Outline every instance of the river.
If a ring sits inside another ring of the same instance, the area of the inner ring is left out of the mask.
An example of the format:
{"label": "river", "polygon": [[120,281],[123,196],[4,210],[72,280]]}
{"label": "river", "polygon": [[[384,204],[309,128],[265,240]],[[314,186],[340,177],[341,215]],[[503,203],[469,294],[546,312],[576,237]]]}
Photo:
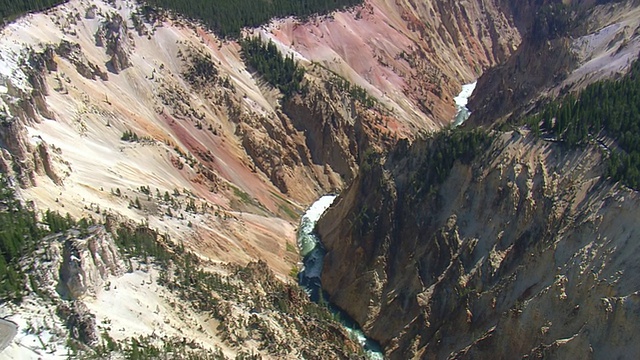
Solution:
{"label": "river", "polygon": [[[330,207],[336,197],[335,195],[326,195],[317,200],[305,213],[302,217],[298,233],[298,247],[303,260],[303,267],[299,274],[299,283],[306,291],[314,302],[318,302],[327,298],[322,289],[321,280],[320,281],[323,264],[323,259],[326,253],[317,234],[313,231],[317,222],[325,211]],[[328,303],[328,307],[331,312],[338,317],[349,334],[363,346],[367,359],[374,360],[380,360],[384,359],[380,346],[374,341],[366,337],[358,326],[348,315],[332,304]]]}
{"label": "river", "polygon": [[471,96],[477,84],[477,81],[472,83],[463,85],[462,90],[459,95],[454,98],[455,103],[457,111],[456,115],[454,119],[454,127],[458,126],[468,119],[471,113],[467,107],[469,97]]}

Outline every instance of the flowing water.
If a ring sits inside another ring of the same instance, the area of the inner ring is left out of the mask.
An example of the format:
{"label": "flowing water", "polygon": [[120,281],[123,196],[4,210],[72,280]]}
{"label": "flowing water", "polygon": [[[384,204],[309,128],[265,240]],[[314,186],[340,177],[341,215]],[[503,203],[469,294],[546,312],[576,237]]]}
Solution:
{"label": "flowing water", "polygon": [[[329,208],[335,199],[336,195],[326,195],[317,200],[305,213],[302,217],[298,233],[298,247],[303,260],[303,267],[299,274],[299,283],[306,291],[314,302],[326,302],[326,296],[322,289],[321,276],[324,257],[326,253],[318,236],[314,231],[317,222],[325,211]],[[351,336],[359,342],[365,350],[367,358],[375,360],[384,358],[379,344],[365,336],[356,323],[345,313],[329,302],[328,307],[339,319]],[[466,105],[476,86],[477,82],[463,85],[461,93],[454,99],[456,104],[457,112],[454,122],[454,126],[459,126],[470,117],[470,112]]]}
{"label": "flowing water", "polygon": [[454,121],[454,126],[456,127],[460,125],[470,117],[471,113],[467,107],[469,97],[471,96],[477,84],[477,80],[476,82],[470,84],[466,84],[462,86],[462,90],[459,95],[454,98],[456,105],[457,112]]}
{"label": "flowing water", "polygon": [[[322,197],[318,200],[306,211],[301,220],[298,232],[298,245],[303,261],[303,267],[299,274],[299,283],[306,291],[314,302],[325,301],[326,296],[323,292],[320,279],[322,271],[323,261],[326,252],[322,245],[318,236],[314,231],[317,222],[321,216],[331,205],[337,196],[334,195],[328,195]],[[363,347],[367,358],[373,360],[380,360],[384,359],[380,346],[374,341],[367,338],[355,322],[345,313],[335,306],[329,303],[328,307],[331,312],[340,319],[340,321],[352,338],[356,339]]]}

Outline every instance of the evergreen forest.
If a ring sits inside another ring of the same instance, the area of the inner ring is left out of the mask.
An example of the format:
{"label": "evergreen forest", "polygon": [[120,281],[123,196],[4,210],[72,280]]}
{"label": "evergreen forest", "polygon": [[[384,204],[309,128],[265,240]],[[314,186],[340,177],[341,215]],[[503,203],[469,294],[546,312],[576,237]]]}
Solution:
{"label": "evergreen forest", "polygon": [[66,0],[18,0],[20,1],[12,0],[0,0],[0,15],[3,24],[13,20],[24,14],[35,11],[39,11],[50,8],[56,5],[66,2]]}
{"label": "evergreen forest", "polygon": [[[342,9],[356,5],[361,4],[363,0],[307,0],[301,1],[289,0],[156,0],[146,0],[146,4],[151,7],[157,7],[177,13],[200,21],[222,37],[238,38],[243,27],[256,27],[266,23],[275,17],[297,16],[303,18],[317,14],[326,14],[334,10]],[[0,15],[4,24],[22,15],[30,12],[44,10],[67,1],[65,0],[0,0]],[[146,11],[154,11],[148,7]]]}
{"label": "evergreen forest", "polygon": [[295,16],[304,18],[316,14],[324,14],[362,3],[363,0],[232,0],[146,0],[148,5],[174,11],[185,16],[200,20],[218,34],[223,37],[238,38],[243,27],[256,27],[266,23],[275,17]]}
{"label": "evergreen forest", "polygon": [[555,100],[544,106],[538,114],[529,118],[527,122],[536,134],[541,135],[543,131],[553,134],[560,140],[571,147],[577,147],[591,141],[599,141],[605,136],[616,141],[617,146],[608,150],[609,154],[607,175],[615,181],[620,181],[633,189],[640,190],[640,61],[635,61],[626,75],[618,79],[598,81],[588,86],[578,94],[569,94],[559,100]]}
{"label": "evergreen forest", "polygon": [[468,130],[460,128],[447,129],[437,132],[427,139],[427,154],[422,158],[422,163],[415,176],[413,183],[416,194],[426,190],[430,192],[435,190],[449,175],[456,161],[468,164],[472,162],[477,155],[481,154],[491,145],[493,138],[490,133],[482,129],[478,129]]}
{"label": "evergreen forest", "polygon": [[[456,162],[469,164],[475,160],[476,156],[484,153],[494,141],[494,135],[489,131],[482,129],[468,129],[458,127],[454,128],[446,128],[433,133],[423,134],[422,138],[410,145],[408,141],[404,139],[400,140],[393,151],[388,154],[390,164],[403,164],[397,167],[403,176],[409,173],[412,197],[420,199],[422,194],[434,195],[442,184],[450,174]],[[379,159],[381,155],[369,150],[363,154],[363,161],[360,168],[363,173],[367,173]]]}
{"label": "evergreen forest", "polygon": [[16,197],[14,191],[9,185],[5,176],[0,176],[0,302],[7,301],[21,302],[27,278],[19,262],[23,256],[29,254],[35,249],[37,242],[50,233],[62,232],[77,225],[69,216],[64,217],[56,212],[47,211],[43,217],[43,224],[39,224],[35,212],[24,207]]}
{"label": "evergreen forest", "polygon": [[242,52],[247,64],[256,71],[263,76],[263,78],[273,86],[278,88],[285,96],[289,96],[301,90],[301,83],[304,77],[304,69],[295,62],[292,56],[283,57],[272,40],[265,44],[259,37],[241,39]]}
{"label": "evergreen forest", "polygon": [[24,286],[25,279],[19,268],[18,261],[23,253],[32,248],[37,240],[42,236],[43,232],[38,226],[34,212],[24,208],[19,201],[15,198],[13,190],[7,184],[6,180],[3,176],[0,180],[0,249],[1,253],[0,260],[0,298],[6,300],[21,301],[21,290]]}

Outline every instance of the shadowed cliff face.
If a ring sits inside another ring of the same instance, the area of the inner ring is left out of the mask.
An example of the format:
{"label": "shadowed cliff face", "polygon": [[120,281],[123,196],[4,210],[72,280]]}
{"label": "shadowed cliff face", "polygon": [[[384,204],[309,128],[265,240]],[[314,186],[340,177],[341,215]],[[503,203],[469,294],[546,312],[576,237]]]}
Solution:
{"label": "shadowed cliff face", "polygon": [[516,133],[505,133],[470,163],[457,161],[441,186],[423,187],[423,166],[430,142],[418,142],[409,147],[401,144],[382,165],[372,161],[318,223],[319,232],[328,252],[322,276],[323,285],[330,295],[330,299],[356,319],[370,336],[379,341],[391,359],[418,358],[539,357],[579,358],[629,356],[640,350],[630,335],[639,330],[636,289],[640,288],[640,277],[628,270],[640,265],[635,254],[639,245],[631,239],[639,229],[635,210],[640,203],[636,193],[609,185],[601,180],[600,156],[596,150],[572,151]]}
{"label": "shadowed cliff face", "polygon": [[570,42],[566,39],[557,39],[550,42],[532,44],[528,42],[523,43],[513,56],[507,62],[489,70],[478,82],[476,95],[470,99],[469,106],[473,109],[469,124],[473,126],[481,125],[486,126],[491,125],[494,120],[515,113],[519,115],[530,101],[537,97],[540,90],[558,83],[565,79],[577,64],[576,59],[570,51]]}
{"label": "shadowed cliff face", "polygon": [[640,41],[635,30],[639,27],[638,1],[602,1],[587,0],[583,1],[552,1],[512,3],[508,7],[512,12],[514,21],[522,36],[522,42],[516,51],[507,60],[488,70],[478,81],[476,91],[469,101],[472,115],[466,126],[491,126],[497,120],[516,118],[529,111],[535,101],[544,96],[554,97],[561,93],[578,90],[596,80],[622,72],[637,55],[640,48]]}

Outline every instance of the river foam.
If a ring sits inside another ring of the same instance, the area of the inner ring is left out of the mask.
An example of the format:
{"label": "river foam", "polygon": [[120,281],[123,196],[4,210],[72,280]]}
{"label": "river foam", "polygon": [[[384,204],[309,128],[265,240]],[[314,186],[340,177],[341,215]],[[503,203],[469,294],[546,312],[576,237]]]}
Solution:
{"label": "river foam", "polygon": [[[326,195],[317,200],[302,216],[298,233],[298,245],[300,253],[303,258],[303,267],[299,274],[299,283],[305,290],[313,301],[317,302],[321,301],[326,302],[326,297],[322,290],[321,281],[321,276],[324,257],[326,253],[318,236],[314,231],[316,223],[324,213],[332,204],[336,197],[335,195]],[[366,358],[370,360],[380,360],[384,359],[380,346],[375,342],[367,337],[353,320],[348,317],[348,315],[332,304],[328,303],[328,308],[340,321],[352,338],[360,343],[364,350]]]}
{"label": "river foam", "polygon": [[458,126],[468,119],[471,113],[467,106],[469,97],[471,96],[477,84],[477,81],[472,83],[463,85],[462,90],[454,99],[456,106],[457,111],[456,115],[454,119],[454,126]]}

